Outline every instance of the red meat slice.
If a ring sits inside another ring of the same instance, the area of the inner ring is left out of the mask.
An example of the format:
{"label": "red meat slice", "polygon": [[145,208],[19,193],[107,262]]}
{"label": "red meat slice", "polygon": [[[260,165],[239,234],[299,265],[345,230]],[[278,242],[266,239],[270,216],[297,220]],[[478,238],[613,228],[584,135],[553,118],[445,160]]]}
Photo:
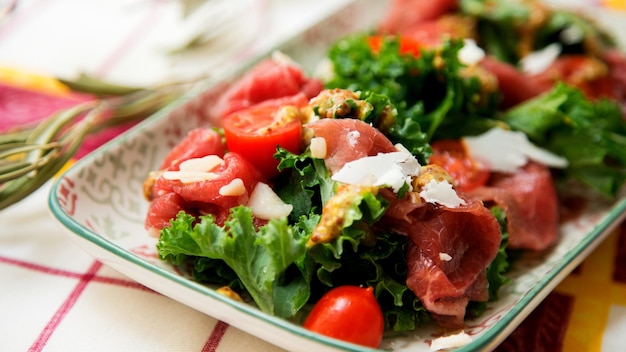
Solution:
{"label": "red meat slice", "polygon": [[[167,189],[179,195],[187,202],[196,202],[213,204],[224,209],[229,209],[238,205],[247,203],[248,197],[258,182],[262,180],[260,173],[244,158],[237,153],[231,152],[224,155],[224,163],[210,172],[217,174],[217,178],[196,182],[184,183],[179,180],[171,180],[160,177],[157,181],[158,184],[167,184],[160,189]],[[228,184],[236,178],[242,179],[246,192],[241,195],[224,195],[220,194],[220,189]]]}
{"label": "red meat slice", "polygon": [[[150,204],[145,223],[146,228],[151,231],[157,231],[169,224],[170,219],[175,218],[177,213],[182,210],[191,215],[196,216],[210,214],[215,216],[217,225],[223,224],[232,208],[247,203],[250,194],[258,182],[263,180],[261,174],[247,161],[237,153],[230,152],[224,155],[224,163],[211,171],[217,174],[216,178],[209,180],[185,183],[175,179],[166,179],[160,176],[156,179],[153,187],[155,197]],[[242,179],[246,191],[239,195],[228,195],[220,194],[220,189],[228,184],[236,178]]]}
{"label": "red meat slice", "polygon": [[495,257],[500,246],[501,236],[499,224],[487,208],[479,201],[464,197],[467,204],[454,208],[430,204],[417,205],[406,200],[393,200],[382,222],[386,228],[410,237],[407,254],[408,273],[406,284],[419,298],[427,310],[431,312],[438,325],[447,329],[462,329],[467,303],[471,301],[486,301],[489,297],[485,270]]}
{"label": "red meat slice", "polygon": [[170,220],[176,218],[176,216],[180,211],[185,209],[186,204],[182,197],[174,193],[167,193],[156,198],[150,203],[145,222],[145,227],[153,237],[159,237],[159,231],[164,227],[170,225]]}
{"label": "red meat slice", "polygon": [[324,160],[327,168],[333,173],[337,172],[343,167],[345,163],[359,159],[368,156],[374,156],[380,153],[394,152],[397,151],[395,147],[387,137],[375,128],[359,119],[322,119],[306,125],[309,129],[313,130],[315,136],[325,138],[327,149],[327,155]]}
{"label": "red meat slice", "polygon": [[533,79],[529,79],[529,77],[512,65],[498,60],[492,57],[487,56],[481,61],[480,66],[495,75],[497,79],[499,89],[502,94],[501,108],[509,108],[528,99],[532,98],[550,89],[552,84]]}
{"label": "red meat slice", "polygon": [[439,21],[435,20],[421,23],[408,29],[402,31],[400,35],[413,39],[425,48],[433,48],[441,45],[444,36],[455,37],[454,33],[451,32],[449,28],[446,28],[445,24]]}
{"label": "red meat slice", "polygon": [[558,236],[559,220],[557,195],[549,169],[541,164],[530,162],[521,170],[512,174],[505,174],[497,173],[493,174],[487,186],[476,189],[468,193],[472,197],[486,202],[493,202],[505,209],[507,217],[507,230],[509,234],[509,248],[536,250],[542,250],[547,248],[557,240]]}
{"label": "red meat slice", "polygon": [[162,170],[179,170],[179,166],[183,161],[194,158],[199,158],[210,155],[216,155],[222,157],[225,152],[225,146],[220,135],[214,130],[207,128],[197,128],[190,131],[184,139],[170,151],[163,161],[159,169]]}
{"label": "red meat slice", "polygon": [[322,82],[316,79],[307,77],[301,68],[283,59],[269,59],[259,63],[231,86],[220,98],[211,110],[211,116],[222,117],[234,112],[257,104],[267,100],[291,96],[302,93],[308,98],[316,96],[323,88]]}
{"label": "red meat slice", "polygon": [[428,1],[422,0],[393,0],[388,10],[379,27],[380,32],[385,33],[397,34],[419,23],[436,19],[446,13],[451,12],[457,8],[457,0],[432,0]]}
{"label": "red meat slice", "polygon": [[598,99],[602,98],[615,99],[616,95],[613,81],[611,77],[608,65],[593,57],[582,55],[565,55],[558,58],[544,71],[536,75],[530,76],[531,80],[536,81],[538,85],[552,87],[555,83],[560,81],[577,87],[590,99]]}

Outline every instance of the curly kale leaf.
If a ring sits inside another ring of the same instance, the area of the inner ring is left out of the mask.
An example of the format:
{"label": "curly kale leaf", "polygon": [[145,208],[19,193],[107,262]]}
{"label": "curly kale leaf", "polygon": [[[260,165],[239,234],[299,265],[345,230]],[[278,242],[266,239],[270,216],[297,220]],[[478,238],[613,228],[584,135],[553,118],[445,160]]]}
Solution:
{"label": "curly kale leaf", "polygon": [[212,216],[201,216],[199,222],[192,216],[181,212],[169,227],[163,228],[157,247],[160,258],[175,263],[179,263],[181,256],[190,256],[224,261],[237,275],[242,284],[260,308],[267,313],[284,317],[293,316],[308,300],[310,293],[308,278],[297,273],[294,277],[285,277],[288,268],[305,253],[308,236],[317,219],[305,219],[295,226],[290,226],[285,219],[271,221],[257,231],[254,226],[252,214],[249,208],[241,206],[232,209],[228,219],[223,227],[216,225]]}
{"label": "curly kale leaf", "polygon": [[551,91],[522,103],[503,113],[500,118],[513,128],[523,132],[536,144],[566,158],[569,163],[568,168],[562,171],[561,177],[577,179],[603,195],[611,198],[615,196],[626,180],[626,126],[623,122],[621,110],[618,104],[609,100],[592,101],[586,98],[580,90],[574,87],[559,83]]}
{"label": "curly kale leaf", "polygon": [[466,66],[458,60],[458,52],[464,45],[461,40],[444,41],[441,47],[436,49],[423,48],[419,55],[405,54],[400,52],[401,37],[391,37],[383,39],[379,49],[374,52],[370,46],[367,35],[354,35],[341,40],[330,49],[328,56],[332,63],[334,76],[325,84],[330,88],[345,88],[357,91],[369,91],[387,96],[398,111],[396,121],[387,134],[395,142],[402,142],[411,151],[419,150],[419,153],[428,154],[430,150],[428,146],[419,147],[432,139],[454,138],[483,132],[497,123],[490,117],[495,114],[500,93],[486,91],[477,76],[462,73]]}

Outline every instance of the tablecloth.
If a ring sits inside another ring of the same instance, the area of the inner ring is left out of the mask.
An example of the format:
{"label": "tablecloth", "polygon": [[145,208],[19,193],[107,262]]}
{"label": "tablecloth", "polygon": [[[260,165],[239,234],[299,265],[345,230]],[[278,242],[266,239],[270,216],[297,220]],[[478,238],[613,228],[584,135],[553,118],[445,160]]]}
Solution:
{"label": "tablecloth", "polygon": [[[129,279],[94,259],[73,244],[46,208],[50,182],[23,201],[0,212],[0,351],[281,351],[277,347],[159,294]],[[226,58],[214,58],[212,62],[203,62],[197,57],[163,57],[163,48],[171,49],[172,39],[163,35],[180,21],[180,3],[169,1],[110,1],[31,0],[19,2],[11,17],[0,21],[0,121],[9,125],[9,115],[16,119],[38,119],[53,109],[69,106],[87,97],[70,92],[50,77],[70,77],[82,71],[125,84],[145,85],[184,75],[198,75],[252,56],[304,22],[297,14],[320,14],[333,5],[333,1],[254,1],[252,24],[269,32],[263,39],[249,40]],[[615,231],[541,303],[498,349],[498,351],[620,351],[626,348],[626,224]],[[84,154],[112,136],[105,134],[85,145]],[[605,1],[601,5],[624,9],[624,2]]]}

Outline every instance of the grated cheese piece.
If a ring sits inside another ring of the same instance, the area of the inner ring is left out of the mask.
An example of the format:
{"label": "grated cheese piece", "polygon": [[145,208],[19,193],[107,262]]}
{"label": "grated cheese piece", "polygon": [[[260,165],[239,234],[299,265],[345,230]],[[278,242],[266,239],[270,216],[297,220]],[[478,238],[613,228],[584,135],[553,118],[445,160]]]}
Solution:
{"label": "grated cheese piece", "polygon": [[189,183],[205,181],[209,181],[214,179],[219,176],[215,173],[199,171],[165,171],[162,175],[163,178],[170,180],[179,180],[183,183]]}
{"label": "grated cheese piece", "polygon": [[452,258],[449,254],[441,252],[440,254],[439,252],[439,256],[442,261],[450,261]]}
{"label": "grated cheese piece", "polygon": [[343,168],[332,176],[333,180],[347,184],[369,186],[390,186],[396,194],[405,183],[410,183],[411,177],[419,174],[420,166],[418,162],[411,153],[402,151],[387,153],[380,153],[375,156],[369,156],[346,163]]}
{"label": "grated cheese piece", "polygon": [[223,159],[216,155],[209,155],[204,157],[198,158],[194,158],[183,161],[180,165],[179,169],[182,171],[202,171],[207,172],[212,170],[216,167],[224,163]]}
{"label": "grated cheese piece", "polygon": [[310,147],[311,155],[313,158],[324,159],[327,155],[327,147],[326,140],[322,137],[315,137],[311,139],[310,143]]}
{"label": "grated cheese piece", "polygon": [[520,60],[520,64],[524,73],[529,74],[537,74],[542,72],[546,70],[556,59],[560,55],[562,48],[559,43],[553,43],[548,45],[544,48],[538,51],[531,53]]}
{"label": "grated cheese piece", "polygon": [[568,163],[566,159],[534,145],[529,141],[524,133],[520,132],[505,130],[501,128],[494,128],[481,135],[472,137],[464,137],[463,141],[469,153],[473,159],[482,163],[491,170],[500,172],[513,173],[525,165],[530,160],[555,168],[563,168],[567,167]]}
{"label": "grated cheese piece", "polygon": [[246,193],[246,189],[242,179],[238,178],[236,178],[232,180],[226,185],[222,186],[219,190],[219,194],[223,196],[238,196],[242,195]]}
{"label": "grated cheese piece", "polygon": [[467,203],[462,199],[461,199],[448,181],[444,180],[439,181],[432,178],[421,190],[419,194],[426,202],[439,204],[451,208],[455,208],[461,205],[465,205]]}
{"label": "grated cheese piece", "polygon": [[463,331],[461,333],[455,334],[440,337],[432,340],[430,346],[431,351],[436,351],[444,349],[449,349],[454,348],[461,347],[470,343],[472,339],[468,334]]}
{"label": "grated cheese piece", "polygon": [[584,40],[584,33],[580,27],[574,25],[570,25],[560,32],[559,39],[565,43],[569,45],[580,43]]}
{"label": "grated cheese piece", "polygon": [[288,216],[294,207],[290,204],[284,203],[280,197],[275,193],[269,185],[259,182],[255,187],[248,202],[248,206],[252,209],[252,213],[255,217],[266,220]]}
{"label": "grated cheese piece", "polygon": [[481,61],[485,56],[485,51],[476,44],[475,40],[471,39],[464,39],[464,46],[459,51],[457,55],[460,62],[469,66],[475,65]]}

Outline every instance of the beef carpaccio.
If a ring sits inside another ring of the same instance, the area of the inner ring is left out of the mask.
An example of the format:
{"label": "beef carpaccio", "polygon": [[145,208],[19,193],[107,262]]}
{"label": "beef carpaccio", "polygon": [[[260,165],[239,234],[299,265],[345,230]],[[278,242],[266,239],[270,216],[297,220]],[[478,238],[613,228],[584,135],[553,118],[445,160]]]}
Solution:
{"label": "beef carpaccio", "polygon": [[376,29],[344,37],[329,49],[322,72],[307,72],[280,53],[260,62],[225,90],[216,104],[207,108],[219,125],[194,129],[145,180],[144,193],[150,204],[145,224],[150,233],[159,238],[157,246],[161,259],[188,268],[195,280],[226,286],[242,297],[250,297],[264,312],[297,321],[330,289],[346,285],[372,287],[389,331],[411,331],[425,324],[434,324],[447,333],[462,331],[467,320],[481,314],[487,301],[498,299],[498,289],[510,281],[506,272],[514,264],[510,251],[547,251],[559,240],[560,184],[567,182],[609,199],[616,196],[626,179],[625,59],[606,32],[577,13],[552,9],[541,3],[467,0],[394,1]]}

